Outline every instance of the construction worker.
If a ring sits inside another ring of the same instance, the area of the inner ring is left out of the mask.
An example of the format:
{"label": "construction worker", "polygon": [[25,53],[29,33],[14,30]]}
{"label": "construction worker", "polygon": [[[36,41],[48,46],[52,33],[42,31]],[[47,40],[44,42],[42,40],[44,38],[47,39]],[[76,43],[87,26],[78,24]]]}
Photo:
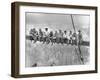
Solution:
{"label": "construction worker", "polygon": [[53,37],[53,42],[56,43],[58,42],[58,32],[56,30]]}
{"label": "construction worker", "polygon": [[50,31],[49,36],[50,41],[53,45],[53,31]]}
{"label": "construction worker", "polygon": [[33,39],[34,41],[34,34],[35,30],[31,29],[29,32],[31,42]]}
{"label": "construction worker", "polygon": [[59,33],[56,31],[55,30],[54,36],[55,42],[53,43],[59,43]]}
{"label": "construction worker", "polygon": [[61,44],[64,44],[64,39],[63,34],[64,34],[61,30]]}
{"label": "construction worker", "polygon": [[49,43],[50,39],[49,41],[49,33],[48,28],[45,28],[44,35],[44,39],[43,44],[44,42]]}
{"label": "construction worker", "polygon": [[61,29],[60,31],[59,29],[58,38],[58,43],[62,43],[63,34]]}
{"label": "construction worker", "polygon": [[30,30],[29,34],[34,36],[36,32],[35,28],[34,28]]}
{"label": "construction worker", "polygon": [[73,44],[76,45],[77,43],[77,36],[75,32],[72,34],[72,46]]}
{"label": "construction worker", "polygon": [[40,42],[43,41],[43,32],[40,28],[39,31],[39,35],[38,33],[39,37],[39,40]]}
{"label": "construction worker", "polygon": [[68,39],[69,37],[69,44],[72,44],[72,31],[70,31],[68,37],[69,35]]}
{"label": "construction worker", "polygon": [[79,46],[81,43],[82,45],[83,37],[80,29],[78,32],[78,42]]}
{"label": "construction worker", "polygon": [[38,33],[35,28],[34,28],[30,30],[30,35],[32,35],[34,42],[35,43],[37,41]]}
{"label": "construction worker", "polygon": [[64,31],[64,36],[63,34],[64,39],[64,43],[67,44],[68,43],[67,32],[68,31]]}

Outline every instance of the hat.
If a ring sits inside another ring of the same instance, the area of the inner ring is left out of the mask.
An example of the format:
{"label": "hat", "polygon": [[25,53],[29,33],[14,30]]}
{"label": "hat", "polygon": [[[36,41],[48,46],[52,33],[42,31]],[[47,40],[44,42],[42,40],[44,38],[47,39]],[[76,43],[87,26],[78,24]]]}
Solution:
{"label": "hat", "polygon": [[66,32],[68,31],[63,31]]}
{"label": "hat", "polygon": [[78,32],[81,32],[79,29]]}
{"label": "hat", "polygon": [[48,28],[45,28],[45,30],[48,30]]}

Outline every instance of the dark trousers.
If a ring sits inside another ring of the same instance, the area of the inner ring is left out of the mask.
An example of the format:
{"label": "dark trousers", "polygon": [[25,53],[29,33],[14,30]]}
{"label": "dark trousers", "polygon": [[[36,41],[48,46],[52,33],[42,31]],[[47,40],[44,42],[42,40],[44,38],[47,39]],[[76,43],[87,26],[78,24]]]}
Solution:
{"label": "dark trousers", "polygon": [[68,44],[68,39],[66,38],[64,38],[64,43],[67,44]]}

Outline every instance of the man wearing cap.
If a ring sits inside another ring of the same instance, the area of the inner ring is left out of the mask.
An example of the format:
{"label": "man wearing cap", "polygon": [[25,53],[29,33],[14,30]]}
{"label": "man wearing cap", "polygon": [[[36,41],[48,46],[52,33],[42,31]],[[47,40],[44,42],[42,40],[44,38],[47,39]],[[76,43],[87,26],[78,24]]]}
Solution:
{"label": "man wearing cap", "polygon": [[30,36],[31,34],[34,41],[34,44],[37,40],[38,33],[35,28],[34,28],[30,30]]}
{"label": "man wearing cap", "polygon": [[78,34],[78,44],[82,44],[83,39],[81,31],[79,29]]}
{"label": "man wearing cap", "polygon": [[68,31],[64,31],[64,36],[63,34],[64,39],[64,43],[67,44],[68,43],[67,32]]}
{"label": "man wearing cap", "polygon": [[59,30],[58,37],[58,43],[59,43],[63,44],[62,37],[63,39],[63,35],[62,30]]}
{"label": "man wearing cap", "polygon": [[53,31],[50,31],[49,35],[49,39],[52,44],[53,44]]}
{"label": "man wearing cap", "polygon": [[40,28],[39,30],[39,40],[40,42],[43,41],[43,32]]}
{"label": "man wearing cap", "polygon": [[70,31],[68,36],[70,36],[68,38],[69,44],[72,44],[72,31]]}
{"label": "man wearing cap", "polygon": [[48,43],[49,39],[49,33],[48,28],[45,28],[44,35],[44,39],[43,44],[44,42]]}
{"label": "man wearing cap", "polygon": [[77,44],[77,36],[75,32],[72,34],[72,44],[75,45]]}

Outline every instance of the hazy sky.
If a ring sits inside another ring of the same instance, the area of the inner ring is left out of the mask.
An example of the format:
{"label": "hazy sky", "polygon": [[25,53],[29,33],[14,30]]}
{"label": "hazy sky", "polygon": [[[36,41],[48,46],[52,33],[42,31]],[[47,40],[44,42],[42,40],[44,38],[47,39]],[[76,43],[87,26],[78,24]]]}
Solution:
{"label": "hazy sky", "polygon": [[[67,31],[72,30],[73,32],[73,28],[71,16],[70,14],[53,14],[39,13],[26,13],[25,17],[26,25],[26,31],[27,33],[29,29],[33,27],[35,27],[37,30],[39,28],[44,29],[46,27],[50,28],[49,29],[54,31],[59,29],[64,30],[69,30]],[[76,30],[80,30],[78,29],[82,30],[82,34],[83,32],[85,39],[86,37],[88,41],[89,39],[89,34],[90,36],[89,31],[90,33],[89,29],[90,27],[89,20],[90,22],[89,15],[72,15],[73,17],[73,19]]]}

